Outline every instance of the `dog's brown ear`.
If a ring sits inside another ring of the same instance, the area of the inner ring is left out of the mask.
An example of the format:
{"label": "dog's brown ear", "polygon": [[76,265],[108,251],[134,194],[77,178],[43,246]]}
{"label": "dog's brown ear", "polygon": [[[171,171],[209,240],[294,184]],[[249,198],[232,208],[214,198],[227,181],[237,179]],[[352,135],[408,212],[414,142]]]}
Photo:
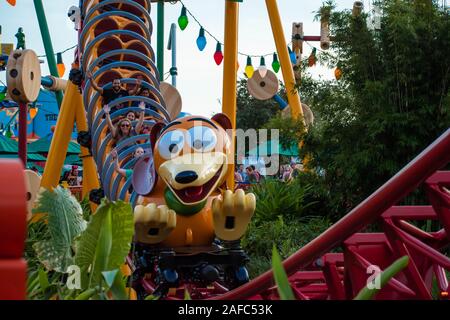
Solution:
{"label": "dog's brown ear", "polygon": [[219,124],[224,130],[232,129],[232,125],[230,120],[225,114],[221,113],[217,113],[212,117],[212,121],[213,120]]}
{"label": "dog's brown ear", "polygon": [[165,126],[165,124],[161,122],[157,122],[151,129],[150,134],[150,140],[152,152],[154,150],[156,143],[156,142],[161,134],[161,133]]}

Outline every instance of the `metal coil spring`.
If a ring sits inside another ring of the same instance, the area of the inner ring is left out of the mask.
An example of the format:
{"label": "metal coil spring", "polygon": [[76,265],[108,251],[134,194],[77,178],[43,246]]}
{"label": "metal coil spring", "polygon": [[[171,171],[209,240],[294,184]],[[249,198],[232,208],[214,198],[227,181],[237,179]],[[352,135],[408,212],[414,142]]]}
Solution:
{"label": "metal coil spring", "polygon": [[[116,99],[109,103],[110,108],[122,104],[129,105],[110,114],[113,122],[123,117],[130,111],[140,112],[139,107],[130,107],[131,102],[142,101],[151,106],[154,111],[146,107],[144,125],[151,126],[156,121],[167,123],[171,120],[164,101],[159,89],[159,73],[154,62],[154,52],[150,42],[152,31],[152,24],[150,16],[150,0],[83,0],[80,6],[83,19],[83,26],[79,35],[79,51],[81,55],[80,65],[84,73],[91,72],[93,80],[104,89],[112,88],[112,80],[118,76],[125,85],[135,83],[137,76],[142,76],[142,87],[150,89],[151,97],[129,96]],[[132,178],[125,179],[114,170],[114,164],[110,153],[112,137],[108,129],[101,103],[101,95],[93,89],[91,81],[86,79],[83,89],[83,98],[92,140],[92,153],[96,163],[105,196],[111,200],[128,200],[135,206],[137,199],[136,191],[128,192],[132,183]],[[131,157],[138,146],[147,150],[151,148],[148,134],[139,134],[125,139],[117,144],[118,159],[124,169],[132,169],[137,159]],[[135,125],[137,121],[131,123]]]}

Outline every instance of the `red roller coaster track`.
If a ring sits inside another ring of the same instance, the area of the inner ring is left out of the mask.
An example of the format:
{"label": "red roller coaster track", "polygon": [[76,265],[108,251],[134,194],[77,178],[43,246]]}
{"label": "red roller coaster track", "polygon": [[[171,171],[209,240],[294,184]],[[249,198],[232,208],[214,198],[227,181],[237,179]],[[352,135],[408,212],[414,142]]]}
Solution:
{"label": "red roller coaster track", "polygon": [[[450,258],[440,252],[449,246],[450,236],[450,171],[438,171],[450,162],[450,128],[445,133],[392,178],[334,225],[285,261],[284,266],[297,299],[352,299],[366,283],[368,275],[366,271],[368,265],[377,265],[382,269],[403,255],[409,255],[410,261],[408,268],[389,283],[377,296],[381,299],[431,299],[433,275],[443,298],[448,296],[449,287],[446,274],[450,269]],[[272,271],[269,271],[245,285],[218,297],[222,299],[277,299],[277,293],[274,287]],[[395,206],[423,182],[431,206]],[[425,232],[405,220],[438,220],[442,229],[436,232]],[[377,219],[381,219],[384,233],[358,233]],[[340,245],[343,245],[343,253],[334,254],[326,253]]]}
{"label": "red roller coaster track", "polygon": [[[383,269],[401,256],[408,255],[410,259],[408,267],[384,287],[377,296],[378,299],[431,299],[433,290],[438,293],[440,298],[447,298],[450,290],[447,274],[450,270],[450,258],[444,254],[450,243],[450,171],[438,171],[450,162],[450,128],[444,134],[374,193],[325,232],[286,260],[284,266],[297,299],[352,299],[366,283],[368,277],[367,270],[368,266],[375,265]],[[20,163],[13,161],[0,161],[0,184],[9,188],[0,188],[0,283],[3,288],[0,294],[0,299],[19,299],[24,297],[25,287],[25,262],[21,259],[24,239],[26,208],[24,179]],[[213,299],[278,299],[277,291],[273,281],[272,272],[268,271],[247,284]],[[429,200],[430,205],[412,206],[398,206],[397,204],[422,184]],[[380,222],[383,232],[375,233],[359,233],[376,220]],[[409,221],[428,220],[436,231],[419,229]],[[338,247],[342,247],[342,253],[326,253]]]}

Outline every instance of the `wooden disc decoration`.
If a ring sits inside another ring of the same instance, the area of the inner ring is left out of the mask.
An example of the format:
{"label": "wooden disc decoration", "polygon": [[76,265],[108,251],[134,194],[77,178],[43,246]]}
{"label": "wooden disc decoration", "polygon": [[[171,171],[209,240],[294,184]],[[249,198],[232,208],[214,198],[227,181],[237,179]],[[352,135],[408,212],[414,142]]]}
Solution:
{"label": "wooden disc decoration", "polygon": [[27,220],[30,220],[32,216],[32,210],[38,194],[40,190],[41,178],[37,173],[31,170],[25,170],[25,174],[27,187],[27,197],[26,195],[27,203],[27,208],[28,212],[27,216]]}
{"label": "wooden disc decoration", "polygon": [[267,70],[267,74],[263,79],[260,74],[257,70],[254,73],[252,78],[248,79],[247,86],[249,92],[251,96],[258,100],[267,100],[272,98],[278,93],[279,87],[279,82],[277,77],[275,73],[270,70]]}
{"label": "wooden disc decoration", "polygon": [[182,99],[180,94],[178,90],[173,86],[168,83],[164,82],[160,82],[160,91],[166,103],[166,107],[171,119],[172,120],[176,118],[181,111],[182,107]]}
{"label": "wooden disc decoration", "polygon": [[[309,126],[314,123],[314,115],[310,107],[307,105],[303,103],[302,102],[302,107],[303,113],[305,120],[306,125]],[[291,117],[291,113],[290,106],[288,106],[282,110],[282,116],[286,118]]]}
{"label": "wooden disc decoration", "polygon": [[14,50],[8,58],[7,69],[7,75],[6,75],[8,91],[9,96],[17,103],[27,103],[35,101],[38,97],[41,83],[41,73],[39,60],[36,54],[33,50]]}

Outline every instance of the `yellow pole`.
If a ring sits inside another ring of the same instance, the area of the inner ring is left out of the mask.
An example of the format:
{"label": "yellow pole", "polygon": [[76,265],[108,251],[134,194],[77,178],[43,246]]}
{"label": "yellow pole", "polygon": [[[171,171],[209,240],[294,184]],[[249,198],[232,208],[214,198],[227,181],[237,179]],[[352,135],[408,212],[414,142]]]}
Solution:
{"label": "yellow pole", "polygon": [[230,155],[233,165],[229,166],[230,170],[227,177],[227,185],[229,189],[234,190],[234,162],[235,138],[236,120],[237,78],[238,48],[238,26],[239,6],[238,2],[236,2],[225,0],[225,24],[224,28],[225,32],[224,49],[224,60],[223,83],[222,112],[230,118],[233,130],[233,133],[231,141],[231,151]]}
{"label": "yellow pole", "polygon": [[75,117],[74,106],[81,102],[80,98],[80,94],[76,85],[69,81],[67,85],[57,122],[46,163],[41,183],[41,187],[51,190],[59,184],[60,175],[64,162],[71,137]]}
{"label": "yellow pole", "polygon": [[[81,147],[81,156],[83,164],[83,174],[82,195],[83,199],[91,190],[99,188],[99,183],[96,165],[94,160],[88,149],[84,147]],[[77,96],[75,108],[75,119],[77,126],[78,132],[83,131],[88,131],[88,127],[87,123],[85,110],[83,105],[81,93],[79,93],[79,100]]]}
{"label": "yellow pole", "polygon": [[300,97],[295,87],[295,78],[293,68],[291,63],[280,16],[276,0],[266,0],[266,4],[274,38],[280,62],[288,100],[291,112],[292,118],[296,119],[300,115],[304,119],[303,112],[301,105]]}

